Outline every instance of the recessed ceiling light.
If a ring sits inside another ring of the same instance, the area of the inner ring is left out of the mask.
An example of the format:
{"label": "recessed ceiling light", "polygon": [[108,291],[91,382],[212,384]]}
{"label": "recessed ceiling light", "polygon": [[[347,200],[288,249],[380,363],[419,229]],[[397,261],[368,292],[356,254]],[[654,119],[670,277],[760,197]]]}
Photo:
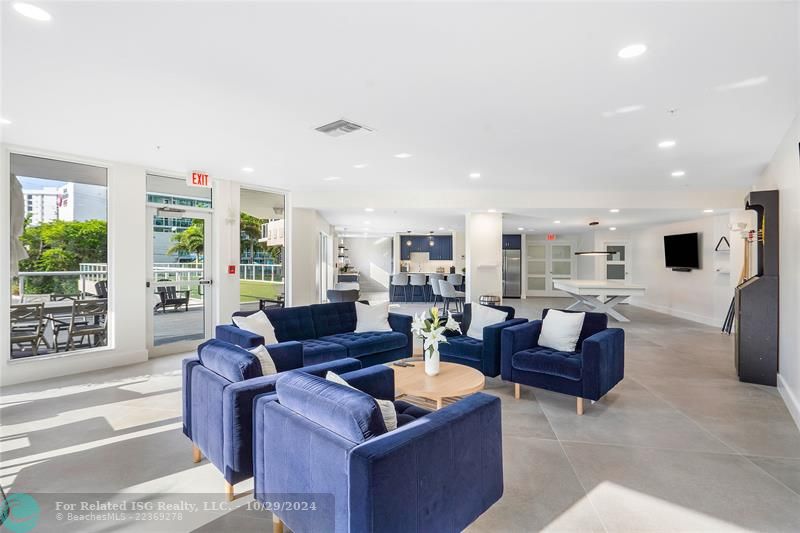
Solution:
{"label": "recessed ceiling light", "polygon": [[444,227],[440,227],[439,226],[438,231],[444,231],[445,229]]}
{"label": "recessed ceiling light", "polygon": [[330,176],[323,179],[325,181],[334,181],[339,180],[342,178],[338,176]]}
{"label": "recessed ceiling light", "polygon": [[43,9],[28,3],[16,2],[18,3],[13,4],[13,8],[19,13],[24,16],[39,21],[48,21],[52,19],[52,17],[48,12]]}
{"label": "recessed ceiling light", "polygon": [[412,157],[412,154],[403,152],[404,153],[399,153],[394,155],[394,157],[402,159],[408,158]]}
{"label": "recessed ceiling light", "polygon": [[609,212],[612,213],[619,213],[620,211],[619,209],[615,208],[614,209],[610,209]]}
{"label": "recessed ceiling light", "polygon": [[469,176],[472,179],[479,179],[481,176],[481,174],[477,172],[472,172],[474,173],[470,173]]}
{"label": "recessed ceiling light", "polygon": [[658,143],[658,147],[662,149],[666,149],[674,147],[676,145],[676,141],[671,139],[669,140],[665,140],[661,141]]}
{"label": "recessed ceiling light", "polygon": [[611,118],[617,115],[631,113],[639,111],[644,109],[644,105],[631,105],[629,106],[624,106],[616,109],[612,111],[606,111],[600,114],[606,118]]}
{"label": "recessed ceiling light", "polygon": [[647,45],[640,43],[635,43],[620,49],[617,56],[623,59],[628,59],[632,58],[637,57],[645,53],[647,49]]}
{"label": "recessed ceiling light", "polygon": [[241,171],[246,173],[250,173],[254,172],[254,169],[251,167],[245,167],[241,168]]}
{"label": "recessed ceiling light", "polygon": [[370,207],[367,207],[363,209],[365,210],[363,211],[368,212],[374,212],[374,208]]}
{"label": "recessed ceiling light", "polygon": [[491,213],[496,213],[497,211],[496,209],[492,208],[488,209],[488,212]]}
{"label": "recessed ceiling light", "polygon": [[4,125],[8,125],[12,124],[12,121],[8,119],[0,117],[0,124]]}
{"label": "recessed ceiling light", "polygon": [[716,90],[722,92],[744,88],[747,88],[757,86],[767,82],[769,78],[766,76],[760,76],[722,85],[716,87]]}
{"label": "recessed ceiling light", "polygon": [[712,209],[704,209],[703,212],[706,213],[712,213],[715,211]]}
{"label": "recessed ceiling light", "polygon": [[371,221],[367,220],[362,223],[365,225],[370,225],[371,223]]}
{"label": "recessed ceiling light", "polygon": [[364,163],[361,163],[353,165],[353,168],[360,169],[362,169],[368,166],[368,164]]}
{"label": "recessed ceiling light", "polygon": [[559,220],[554,220],[553,223],[555,224],[559,224],[562,222]]}
{"label": "recessed ceiling light", "polygon": [[672,177],[681,177],[685,176],[686,172],[682,170],[677,170],[679,171],[673,171],[671,174]]}
{"label": "recessed ceiling light", "polygon": [[517,230],[520,231],[524,231],[524,227],[518,227]]}
{"label": "recessed ceiling light", "polygon": [[612,231],[616,231],[617,228],[615,227],[610,227],[609,230]]}

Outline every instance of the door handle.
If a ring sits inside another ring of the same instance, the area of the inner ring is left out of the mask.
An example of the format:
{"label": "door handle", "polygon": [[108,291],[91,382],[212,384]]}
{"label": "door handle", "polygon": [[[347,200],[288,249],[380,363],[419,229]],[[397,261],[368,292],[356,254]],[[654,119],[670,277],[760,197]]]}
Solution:
{"label": "door handle", "polygon": [[199,284],[204,285],[210,285],[212,284],[212,280],[208,279],[200,279],[199,282]]}

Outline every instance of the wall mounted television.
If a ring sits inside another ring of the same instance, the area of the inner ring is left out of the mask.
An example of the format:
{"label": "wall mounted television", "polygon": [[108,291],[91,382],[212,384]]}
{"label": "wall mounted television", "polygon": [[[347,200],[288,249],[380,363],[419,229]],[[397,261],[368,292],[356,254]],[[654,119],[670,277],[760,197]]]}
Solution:
{"label": "wall mounted television", "polygon": [[699,233],[687,233],[683,234],[668,235],[664,236],[665,266],[674,270],[683,271],[700,268],[699,255]]}

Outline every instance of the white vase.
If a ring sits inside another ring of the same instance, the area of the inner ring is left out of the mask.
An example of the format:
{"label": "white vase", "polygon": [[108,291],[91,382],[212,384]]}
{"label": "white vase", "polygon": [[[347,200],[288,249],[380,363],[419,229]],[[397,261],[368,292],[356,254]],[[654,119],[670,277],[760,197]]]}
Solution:
{"label": "white vase", "polygon": [[435,376],[439,374],[440,368],[440,358],[438,350],[435,349],[430,351],[426,351],[425,358],[425,373],[429,376]]}

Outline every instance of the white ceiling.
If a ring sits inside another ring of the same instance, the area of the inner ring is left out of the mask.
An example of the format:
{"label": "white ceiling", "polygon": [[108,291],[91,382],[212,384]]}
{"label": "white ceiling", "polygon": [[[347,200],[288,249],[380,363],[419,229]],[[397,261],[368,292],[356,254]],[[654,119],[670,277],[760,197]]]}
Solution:
{"label": "white ceiling", "polygon": [[[713,213],[705,213],[699,209],[671,208],[651,209],[622,209],[617,213],[611,213],[606,208],[580,209],[553,209],[524,209],[503,213],[503,232],[508,233],[545,234],[549,232],[560,234],[573,234],[614,227],[621,231],[640,226],[687,220],[730,212],[724,209],[715,209]],[[365,236],[388,235],[410,231],[415,234],[440,233],[465,230],[465,211],[454,209],[380,209],[368,213],[361,209],[325,209],[320,212],[342,234],[349,236]],[[589,226],[590,221],[599,221],[597,226]]]}
{"label": "white ceiling", "polygon": [[[387,190],[402,202],[402,191],[452,187],[517,189],[531,191],[576,189],[610,191],[748,187],[767,163],[797,109],[797,5],[785,2],[587,3],[404,3],[76,2],[36,2],[54,16],[46,24],[24,18],[2,2],[2,115],[14,123],[1,129],[6,142],[177,171],[203,169],[215,176],[300,191]],[[342,117],[365,124],[376,131],[332,138],[314,131],[315,127]],[[624,62],[616,51],[637,41],[650,47],[644,56]],[[755,86],[721,91],[719,87],[754,78],[767,79]],[[645,106],[639,111],[605,118],[602,113],[630,105]],[[666,137],[679,141],[673,150],[659,150],[655,144]],[[678,168],[688,172],[682,180],[668,176]],[[414,154],[409,160],[393,158],[398,151]],[[470,181],[468,172],[481,172],[481,180]],[[321,181],[329,175],[343,178],[334,182]],[[246,166],[256,169],[251,175],[240,172]]]}

